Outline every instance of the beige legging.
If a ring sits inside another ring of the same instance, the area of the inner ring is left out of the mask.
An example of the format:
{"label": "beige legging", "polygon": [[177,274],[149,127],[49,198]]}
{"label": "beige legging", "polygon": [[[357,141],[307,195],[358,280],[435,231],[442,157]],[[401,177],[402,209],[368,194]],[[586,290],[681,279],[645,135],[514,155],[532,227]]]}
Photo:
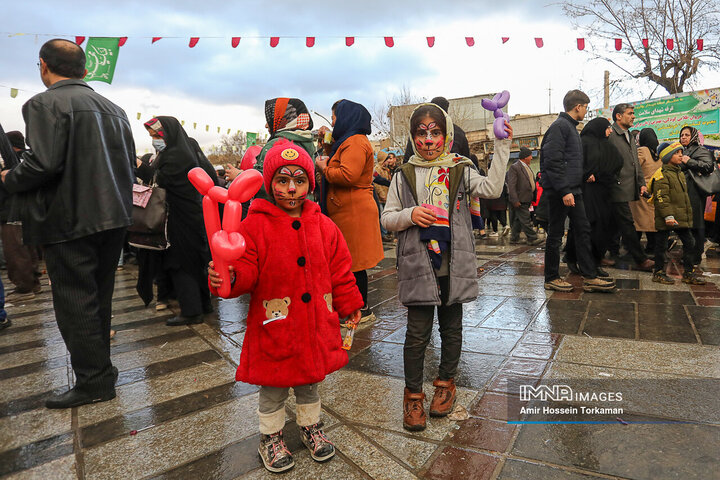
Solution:
{"label": "beige legging", "polygon": [[[275,433],[283,429],[285,422],[285,402],[289,395],[289,388],[261,386],[259,391],[258,410],[260,421],[260,432],[267,435]],[[292,387],[296,397],[296,421],[299,426],[307,426],[319,423],[321,404],[318,392],[318,384],[309,384],[300,386]]]}

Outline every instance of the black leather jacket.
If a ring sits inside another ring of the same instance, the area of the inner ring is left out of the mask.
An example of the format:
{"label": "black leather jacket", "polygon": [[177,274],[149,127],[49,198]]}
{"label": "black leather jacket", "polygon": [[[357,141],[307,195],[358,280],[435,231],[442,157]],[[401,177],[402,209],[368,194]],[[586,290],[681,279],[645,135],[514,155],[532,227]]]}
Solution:
{"label": "black leather jacket", "polygon": [[46,91],[31,98],[22,108],[27,134],[27,142],[33,152],[23,154],[23,161],[6,175],[5,184],[8,191],[17,194],[19,220],[23,221],[23,239],[25,244],[47,244],[68,241],[103,231],[127,226],[132,223],[132,185],[134,178],[135,148],[129,122],[123,110],[94,91],[83,80],[69,79],[56,82]]}

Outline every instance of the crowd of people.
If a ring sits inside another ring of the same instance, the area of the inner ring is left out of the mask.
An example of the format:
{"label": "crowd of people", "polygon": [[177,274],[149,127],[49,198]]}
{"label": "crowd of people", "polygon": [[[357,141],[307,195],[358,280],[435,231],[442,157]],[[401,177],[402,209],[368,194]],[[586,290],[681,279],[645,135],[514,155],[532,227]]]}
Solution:
{"label": "crowd of people", "polygon": [[[660,144],[650,128],[633,135],[633,107],[625,103],[615,107],[612,122],[596,117],[577,132],[591,100],[579,89],[567,93],[563,111],[546,132],[540,148],[540,172],[531,171],[532,151],[521,147],[517,161],[508,167],[513,131],[506,121],[507,138],[494,140],[494,156],[485,173],[470,152],[465,132],[451,121],[448,101],[440,96],[415,108],[410,119],[410,139],[403,158],[393,152],[374,152],[370,142],[371,115],[363,105],[344,99],[332,105],[332,125],[315,131],[307,106],[297,98],[273,98],[264,103],[269,140],[258,154],[254,168],[263,174],[262,190],[244,206],[239,230],[246,242],[245,254],[229,264],[229,277],[211,261],[200,195],[187,177],[191,168],[202,167],[218,188],[232,187],[241,169],[228,165],[223,180],[174,116],[157,116],[144,124],[156,153],[137,159],[129,121],[123,110],[85,84],[85,54],[74,42],[55,39],[40,49],[40,75],[48,89],[23,105],[28,150],[19,132],[8,134],[21,162],[3,171],[2,232],[15,299],[39,293],[38,253],[42,254],[50,280],[56,321],[70,355],[76,381],[70,390],[47,398],[47,408],[70,408],[114,398],[118,372],[110,360],[110,323],[115,271],[133,218],[133,185],[140,183],[165,189],[168,210],[166,243],[138,249],[138,292],[147,306],[156,298],[156,309],[164,309],[176,297],[181,312],[166,322],[170,327],[202,323],[225,280],[231,282],[229,298],[250,293],[247,328],[235,379],[260,386],[258,409],[261,438],[258,452],[267,470],[278,473],[293,468],[294,460],[284,441],[285,403],[291,387],[295,392],[300,435],[315,461],[328,461],[336,451],[323,430],[318,384],[349,361],[339,336],[341,323],[352,327],[375,318],[368,300],[368,271],[384,258],[383,242],[397,242],[398,299],[407,309],[407,330],[404,347],[403,427],[414,432],[426,428],[428,416],[446,416],[453,410],[462,341],[463,305],[477,298],[476,237],[508,236],[511,244],[545,245],[545,287],[565,292],[574,288],[559,274],[560,252],[569,219],[564,258],[571,270],[583,276],[585,291],[615,291],[615,282],[606,270],[623,244],[639,269],[653,269],[653,281],[673,283],[663,266],[671,230],[683,241],[684,282],[700,285],[699,269],[705,242],[703,213],[707,196],[695,183],[692,175],[712,173],[715,163],[692,127],[683,128],[678,142]],[[424,408],[423,364],[437,310],[442,352],[429,409]],[[10,326],[0,303],[0,327]]]}

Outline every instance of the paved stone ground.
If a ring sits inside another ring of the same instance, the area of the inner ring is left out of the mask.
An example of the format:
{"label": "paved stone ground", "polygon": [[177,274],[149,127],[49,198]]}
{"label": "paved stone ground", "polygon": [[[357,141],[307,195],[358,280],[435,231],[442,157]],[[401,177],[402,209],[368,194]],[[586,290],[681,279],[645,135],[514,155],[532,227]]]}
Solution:
{"label": "paved stone ground", "polygon": [[[283,478],[374,479],[499,479],[503,480],[702,479],[720,478],[720,425],[718,380],[720,376],[720,276],[711,276],[705,287],[663,286],[650,282],[650,273],[636,272],[625,265],[611,271],[619,280],[617,294],[550,293],[543,290],[542,249],[509,245],[503,238],[478,241],[477,256],[480,299],[464,307],[464,342],[458,384],[458,403],[470,412],[468,420],[431,419],[425,432],[411,433],[402,430],[401,405],[403,384],[402,353],[406,311],[397,301],[393,249],[387,244],[387,257],[370,275],[370,299],[379,320],[358,330],[348,367],[329,376],[321,388],[325,429],[338,448],[338,455],[327,464],[315,464],[300,442],[294,423],[294,404],[288,403],[286,435],[297,466]],[[243,479],[278,478],[264,471],[257,455],[257,387],[233,382],[244,333],[247,298],[221,300],[203,325],[169,328],[163,323],[171,314],[144,308],[134,291],[136,271],[130,266],[117,273],[113,324],[118,333],[112,344],[113,363],[120,369],[116,400],[64,411],[49,411],[41,405],[48,392],[66,390],[73,380],[68,357],[54,320],[48,286],[35,300],[9,306],[14,326],[0,333],[0,477],[16,479]],[[510,387],[513,381],[535,385],[542,379],[615,381],[631,390],[623,417],[611,424],[510,424],[519,401]],[[439,337],[436,331],[426,357],[426,391],[430,393],[439,358]],[[720,274],[720,260],[707,258],[702,266],[710,274]],[[680,278],[675,260],[669,273]],[[568,280],[580,286],[580,278],[569,274]]]}

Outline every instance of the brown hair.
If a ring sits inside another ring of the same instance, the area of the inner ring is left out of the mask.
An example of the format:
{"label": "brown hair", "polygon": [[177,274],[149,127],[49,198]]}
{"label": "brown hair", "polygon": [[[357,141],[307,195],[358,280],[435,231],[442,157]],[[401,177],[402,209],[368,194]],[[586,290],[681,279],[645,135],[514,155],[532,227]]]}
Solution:
{"label": "brown hair", "polygon": [[410,135],[414,137],[422,120],[426,116],[428,116],[434,120],[442,130],[444,136],[447,135],[447,125],[445,115],[439,107],[435,105],[424,105],[415,110],[410,119]]}
{"label": "brown hair", "polygon": [[563,99],[563,105],[565,112],[569,112],[573,110],[577,105],[590,104],[590,99],[586,94],[580,90],[575,89],[575,90],[568,91]]}

